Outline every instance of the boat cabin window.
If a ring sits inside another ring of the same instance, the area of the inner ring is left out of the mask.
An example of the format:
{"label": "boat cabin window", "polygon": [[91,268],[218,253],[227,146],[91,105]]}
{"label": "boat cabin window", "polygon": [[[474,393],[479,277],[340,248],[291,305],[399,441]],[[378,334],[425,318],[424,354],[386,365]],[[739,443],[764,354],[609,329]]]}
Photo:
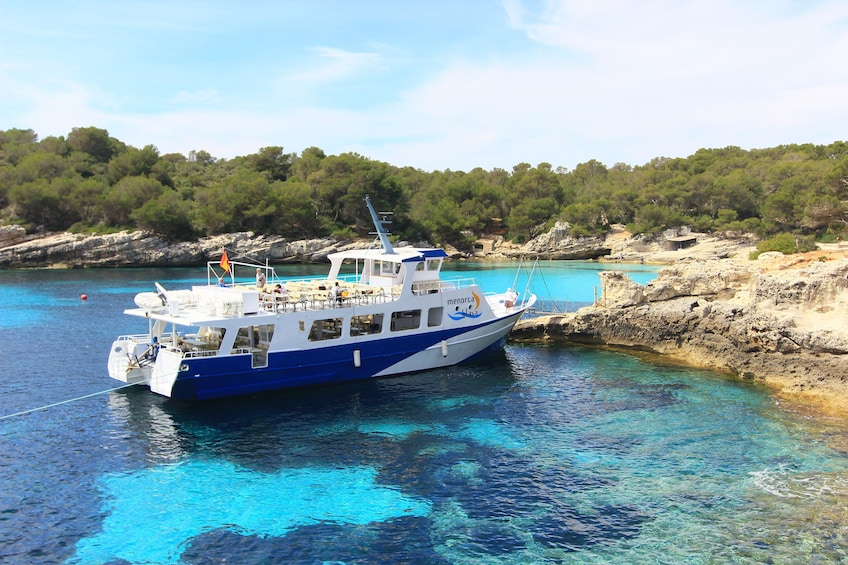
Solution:
{"label": "boat cabin window", "polygon": [[436,307],[434,308],[430,308],[428,312],[428,327],[432,327],[441,325],[442,321],[443,313],[443,307]]}
{"label": "boat cabin window", "polygon": [[391,331],[401,331],[415,329],[419,328],[421,316],[421,309],[415,310],[393,312],[391,316]]}
{"label": "boat cabin window", "polygon": [[384,314],[370,314],[368,315],[353,316],[351,320],[350,335],[352,336],[378,334],[382,332]]}
{"label": "boat cabin window", "polygon": [[240,327],[234,342],[232,352],[233,354],[250,352],[252,356],[252,366],[255,368],[262,367],[266,367],[268,363],[268,352],[273,335],[275,326],[272,324],[264,324],[260,325]]}
{"label": "boat cabin window", "polygon": [[233,344],[233,353],[236,353],[238,349],[249,348],[253,346],[259,341],[257,333],[257,326],[245,326],[240,328],[239,328]]}
{"label": "boat cabin window", "polygon": [[195,345],[202,349],[217,349],[220,347],[223,337],[226,332],[225,328],[203,326],[198,331],[196,335],[191,337],[191,338]]}
{"label": "boat cabin window", "polygon": [[308,339],[310,341],[317,341],[340,338],[342,334],[343,318],[330,318],[326,319],[316,320],[312,323]]}
{"label": "boat cabin window", "polygon": [[390,261],[380,261],[380,274],[384,276],[394,276],[398,273],[400,268],[400,264]]}
{"label": "boat cabin window", "polygon": [[423,271],[425,268],[425,263],[423,262],[418,262],[416,265],[415,271]]}
{"label": "boat cabin window", "polygon": [[437,271],[440,269],[441,259],[428,259],[427,262],[427,270],[433,271]]}

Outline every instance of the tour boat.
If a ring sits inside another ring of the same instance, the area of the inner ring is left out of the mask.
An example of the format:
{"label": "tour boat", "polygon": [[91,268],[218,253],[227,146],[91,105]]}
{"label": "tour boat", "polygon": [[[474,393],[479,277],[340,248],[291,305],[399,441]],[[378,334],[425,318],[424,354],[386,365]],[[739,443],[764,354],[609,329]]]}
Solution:
{"label": "tour boat", "polygon": [[271,266],[229,260],[225,249],[220,260],[207,262],[207,283],[184,290],[168,290],[155,282],[156,292],[142,292],[135,297],[136,307],[123,313],[147,320],[147,333],[119,336],[112,344],[108,362],[109,376],[122,382],[149,386],[151,391],[172,398],[194,401],[297,387],[336,383],[422,371],[454,365],[502,348],[515,323],[537,300],[526,288],[522,296],[511,287],[500,293],[484,293],[472,279],[442,279],[440,272],[447,254],[440,248],[393,247],[385,226],[387,215],[378,216],[367,196],[365,201],[376,230],[375,246],[330,253],[328,276],[306,280],[282,280]]}

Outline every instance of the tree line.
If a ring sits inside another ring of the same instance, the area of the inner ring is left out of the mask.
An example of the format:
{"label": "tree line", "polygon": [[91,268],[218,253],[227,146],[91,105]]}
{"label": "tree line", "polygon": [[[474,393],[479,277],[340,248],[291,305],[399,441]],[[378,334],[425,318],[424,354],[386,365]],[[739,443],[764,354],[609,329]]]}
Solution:
{"label": "tree line", "polygon": [[64,136],[40,138],[33,130],[11,129],[0,132],[0,222],[24,225],[29,230],[66,230],[85,233],[138,229],[152,231],[172,241],[189,240],[208,235],[245,231],[296,238],[365,236],[371,229],[362,201],[367,193],[379,209],[395,211],[392,232],[399,237],[468,249],[476,235],[495,234],[520,243],[548,229],[556,221],[567,221],[574,236],[602,235],[614,224],[623,224],[634,233],[652,233],[685,224],[700,232],[742,231],[765,238],[782,233],[833,241],[848,233],[848,142],[839,141],[826,145],[800,144],[748,150],[737,147],[702,149],[685,158],[658,157],[639,167],[616,162],[611,168],[594,159],[570,169],[544,164],[517,163],[511,170],[424,171],[410,167],[399,167],[351,153],[330,156],[313,146],[297,154],[278,146],[260,148],[256,153],[230,159],[216,158],[205,150],[161,155],[154,145],[138,148],[127,145],[99,127],[79,127]]}

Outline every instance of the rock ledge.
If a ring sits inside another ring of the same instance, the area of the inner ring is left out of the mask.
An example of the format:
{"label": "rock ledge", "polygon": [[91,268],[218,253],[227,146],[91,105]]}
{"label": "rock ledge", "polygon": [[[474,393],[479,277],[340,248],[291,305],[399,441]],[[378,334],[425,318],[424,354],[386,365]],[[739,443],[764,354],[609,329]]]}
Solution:
{"label": "rock ledge", "polygon": [[546,339],[570,343],[624,348],[657,354],[692,365],[724,371],[769,385],[780,395],[812,402],[827,412],[848,416],[848,279],[848,258],[842,253],[813,252],[802,256],[769,256],[757,261],[722,259],[684,262],[662,269],[655,280],[643,286],[633,282],[619,270],[600,273],[602,294],[595,304],[572,313],[520,320],[511,339]]}

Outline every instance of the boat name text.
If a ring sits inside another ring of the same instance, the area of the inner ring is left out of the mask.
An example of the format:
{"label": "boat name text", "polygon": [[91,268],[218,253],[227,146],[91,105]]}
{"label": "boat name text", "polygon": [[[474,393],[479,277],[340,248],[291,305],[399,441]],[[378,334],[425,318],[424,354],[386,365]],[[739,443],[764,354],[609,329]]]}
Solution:
{"label": "boat name text", "polygon": [[454,305],[470,303],[475,302],[475,298],[473,297],[465,297],[452,299],[448,299],[447,302],[448,305]]}

